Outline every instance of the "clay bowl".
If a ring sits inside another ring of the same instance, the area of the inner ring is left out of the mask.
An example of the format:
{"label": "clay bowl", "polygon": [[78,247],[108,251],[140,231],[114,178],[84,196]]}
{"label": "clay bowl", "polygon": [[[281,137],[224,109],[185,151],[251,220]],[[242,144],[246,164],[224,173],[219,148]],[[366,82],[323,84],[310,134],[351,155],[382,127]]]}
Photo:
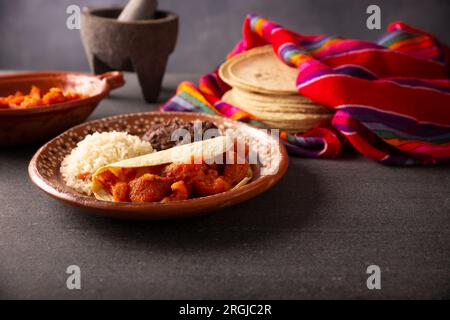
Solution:
{"label": "clay bowl", "polygon": [[82,122],[92,113],[100,101],[112,90],[121,86],[125,83],[121,72],[111,72],[96,76],[87,74],[68,72],[34,72],[0,76],[0,96],[7,96],[19,90],[25,93],[29,92],[32,85],[38,86],[45,93],[50,87],[59,87],[66,91],[75,91],[83,94],[84,98],[64,103],[25,109],[0,109],[0,146],[8,146],[26,144],[51,138],[73,126]]}
{"label": "clay bowl", "polygon": [[[186,113],[172,112],[166,113],[148,112],[115,116],[89,122],[70,129],[46,144],[35,154],[29,165],[29,175],[34,184],[52,197],[64,203],[85,209],[84,212],[98,214],[113,218],[118,218],[132,220],[154,220],[191,217],[237,204],[257,196],[272,187],[286,172],[288,165],[288,157],[284,146],[278,141],[265,132],[245,124],[217,116],[195,113]],[[141,137],[155,121],[167,120],[173,118],[178,118],[189,121],[197,119],[211,121],[222,130],[229,129],[239,137],[248,137],[259,141],[251,146],[258,154],[258,165],[252,165],[254,176],[251,182],[244,186],[237,189],[210,196],[169,203],[147,203],[143,204],[131,203],[115,203],[96,200],[93,196],[86,196],[65,185],[59,170],[62,160],[85,136],[94,132],[117,131],[124,131]]]}

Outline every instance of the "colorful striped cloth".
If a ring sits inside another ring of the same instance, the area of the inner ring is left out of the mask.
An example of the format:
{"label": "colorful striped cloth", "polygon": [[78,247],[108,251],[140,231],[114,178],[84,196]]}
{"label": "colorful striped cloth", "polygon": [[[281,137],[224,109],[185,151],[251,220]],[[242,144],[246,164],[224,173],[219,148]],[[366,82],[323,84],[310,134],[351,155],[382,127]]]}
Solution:
{"label": "colorful striped cloth", "polygon": [[[384,164],[403,165],[445,163],[450,161],[450,49],[431,35],[400,22],[391,24],[386,34],[376,43],[326,36],[305,36],[286,29],[259,16],[250,15],[245,18],[242,39],[228,57],[258,46],[271,44],[278,57],[287,64],[298,68],[297,88],[300,93],[314,101],[336,111],[330,123],[301,134],[280,134],[290,154],[307,157],[335,157],[340,154],[343,143],[349,143],[362,154]],[[216,71],[202,77],[198,86],[185,81],[179,85],[176,95],[161,107],[161,111],[182,111],[218,114],[255,125],[264,127],[254,116],[220,100],[223,94],[230,89],[219,77]]]}

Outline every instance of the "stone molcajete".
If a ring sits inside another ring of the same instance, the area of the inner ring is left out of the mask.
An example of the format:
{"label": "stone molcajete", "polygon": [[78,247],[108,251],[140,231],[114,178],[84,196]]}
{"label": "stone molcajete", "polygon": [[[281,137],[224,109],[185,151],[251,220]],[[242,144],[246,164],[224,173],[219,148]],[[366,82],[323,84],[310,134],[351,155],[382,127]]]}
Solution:
{"label": "stone molcajete", "polygon": [[131,0],[125,8],[112,8],[84,9],[81,18],[81,36],[90,67],[94,73],[98,74],[113,70],[132,71],[136,72],[141,86],[144,97],[147,102],[153,102],[157,101],[161,88],[161,84],[169,56],[175,47],[178,31],[178,16],[170,12],[156,10],[156,0]]}

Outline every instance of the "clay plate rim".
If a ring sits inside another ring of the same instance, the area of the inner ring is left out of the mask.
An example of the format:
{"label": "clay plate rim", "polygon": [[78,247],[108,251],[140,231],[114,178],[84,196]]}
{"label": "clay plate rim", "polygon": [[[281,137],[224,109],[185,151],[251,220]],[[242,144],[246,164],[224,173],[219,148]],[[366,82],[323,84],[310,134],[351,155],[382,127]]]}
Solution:
{"label": "clay plate rim", "polygon": [[[57,200],[80,208],[91,209],[91,213],[103,215],[113,218],[136,220],[158,220],[196,216],[243,202],[266,191],[275,185],[286,173],[288,166],[288,157],[287,152],[283,144],[279,142],[280,161],[278,172],[274,175],[260,176],[246,185],[237,189],[210,196],[169,203],[147,203],[143,204],[129,203],[116,203],[101,201],[89,196],[83,195],[66,186],[62,192],[53,187],[51,182],[41,175],[37,166],[39,157],[47,152],[50,145],[59,139],[66,133],[79,130],[84,127],[93,126],[97,123],[108,121],[112,121],[118,117],[148,116],[153,117],[162,116],[184,118],[190,119],[194,114],[196,118],[213,121],[217,125],[221,125],[226,121],[235,125],[256,129],[252,126],[218,116],[199,113],[167,112],[163,113],[157,112],[143,112],[126,114],[104,118],[77,125],[43,145],[34,155],[29,164],[28,171],[31,181],[40,189]],[[268,134],[266,139],[272,139]]]}

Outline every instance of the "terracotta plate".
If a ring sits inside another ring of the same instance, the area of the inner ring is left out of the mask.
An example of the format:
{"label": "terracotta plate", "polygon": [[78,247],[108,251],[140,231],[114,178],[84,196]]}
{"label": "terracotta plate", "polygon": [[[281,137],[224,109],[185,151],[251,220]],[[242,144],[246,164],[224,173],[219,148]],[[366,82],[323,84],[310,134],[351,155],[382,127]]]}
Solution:
{"label": "terracotta plate", "polygon": [[[237,204],[257,196],[271,187],[285,174],[288,164],[288,157],[284,146],[275,139],[265,132],[247,125],[221,117],[195,113],[169,113],[149,112],[147,113],[136,113],[110,117],[86,123],[72,128],[49,142],[39,149],[32,159],[29,165],[29,174],[33,182],[41,189],[54,198],[63,202],[86,209],[90,212],[104,215],[114,218],[141,220],[153,220],[185,217],[198,215]],[[59,169],[63,158],[87,135],[96,131],[125,131],[131,134],[142,136],[155,121],[167,120],[173,118],[178,118],[188,121],[197,119],[211,121],[222,130],[229,130],[238,135],[259,141],[251,145],[258,154],[258,164],[252,165],[254,177],[250,183],[240,188],[211,196],[169,203],[148,203],[144,204],[128,203],[115,203],[100,201],[92,197],[84,195],[65,185]]]}

